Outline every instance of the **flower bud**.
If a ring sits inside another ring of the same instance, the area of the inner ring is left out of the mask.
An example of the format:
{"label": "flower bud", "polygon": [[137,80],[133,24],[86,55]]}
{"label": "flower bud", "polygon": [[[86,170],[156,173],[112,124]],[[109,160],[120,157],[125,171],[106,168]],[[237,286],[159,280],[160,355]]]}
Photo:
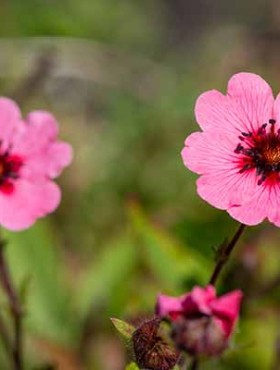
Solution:
{"label": "flower bud", "polygon": [[135,361],[140,368],[140,369],[157,370],[169,370],[173,369],[178,359],[178,352],[167,339],[168,337],[164,335],[164,331],[163,324],[159,318],[155,318],[142,324],[132,335],[132,339]]}
{"label": "flower bud", "polygon": [[164,317],[170,320],[171,324],[171,336],[175,345],[179,350],[183,350],[192,355],[216,356],[221,354],[227,347],[238,317],[242,295],[241,291],[234,291],[219,297],[216,296],[216,292],[213,286],[209,285],[204,288],[196,287],[190,292],[176,298],[163,295],[159,295],[156,307],[156,312],[160,317]]}
{"label": "flower bud", "polygon": [[186,352],[194,356],[202,355],[209,356],[216,356],[222,353],[226,348],[228,344],[228,341],[225,335],[213,318],[207,316],[203,316],[198,318],[188,319],[181,317],[176,320],[172,323],[172,327],[171,336],[177,348]]}

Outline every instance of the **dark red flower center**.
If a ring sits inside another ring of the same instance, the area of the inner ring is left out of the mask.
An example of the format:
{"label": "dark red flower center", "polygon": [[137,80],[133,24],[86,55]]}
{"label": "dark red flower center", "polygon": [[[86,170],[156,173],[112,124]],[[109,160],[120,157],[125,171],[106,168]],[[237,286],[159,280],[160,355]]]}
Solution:
{"label": "dark red flower center", "polygon": [[261,126],[257,132],[242,132],[239,138],[240,141],[234,152],[241,155],[240,168],[240,173],[255,169],[258,177],[259,175],[258,185],[262,184],[265,180],[269,180],[273,182],[280,180],[279,174],[280,172],[280,129],[276,131],[275,126],[276,122],[273,118],[269,120],[269,125],[266,123]]}
{"label": "dark red flower center", "polygon": [[19,171],[23,163],[22,159],[17,155],[10,154],[10,153],[9,149],[2,154],[0,154],[0,191],[6,193],[6,194],[10,194],[13,192],[14,188],[14,180],[16,180],[19,176]]}

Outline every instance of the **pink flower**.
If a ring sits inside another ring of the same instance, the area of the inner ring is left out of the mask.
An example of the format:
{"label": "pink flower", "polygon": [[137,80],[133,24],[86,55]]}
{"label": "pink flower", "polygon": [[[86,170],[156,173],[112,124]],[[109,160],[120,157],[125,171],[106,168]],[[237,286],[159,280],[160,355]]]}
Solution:
{"label": "pink flower", "polygon": [[55,210],[59,203],[61,196],[59,187],[51,179],[57,177],[65,166],[69,165],[72,159],[72,150],[70,145],[61,141],[57,141],[58,128],[56,120],[50,113],[43,111],[35,111],[30,113],[24,121],[21,117],[21,113],[15,102],[7,98],[0,98],[0,224],[5,227],[11,230],[19,230],[24,229],[32,225],[37,219]]}
{"label": "pink flower", "polygon": [[210,356],[220,354],[227,346],[234,329],[237,320],[239,316],[240,305],[242,297],[242,292],[238,290],[229,293],[217,298],[215,289],[211,284],[204,288],[194,287],[192,291],[176,298],[163,295],[159,295],[156,307],[156,312],[158,316],[170,318],[172,325],[172,336],[178,348],[185,350],[193,355],[202,354]]}
{"label": "pink flower", "polygon": [[207,91],[198,97],[195,108],[195,114],[202,131],[191,134],[186,140],[182,155],[185,166],[202,176],[197,180],[197,189],[200,196],[212,205],[220,209],[226,210],[234,218],[247,225],[255,225],[261,222],[266,218],[276,225],[280,227],[280,94],[274,99],[271,88],[260,76],[249,73],[240,73],[233,76],[229,82],[226,96],[215,90]]}

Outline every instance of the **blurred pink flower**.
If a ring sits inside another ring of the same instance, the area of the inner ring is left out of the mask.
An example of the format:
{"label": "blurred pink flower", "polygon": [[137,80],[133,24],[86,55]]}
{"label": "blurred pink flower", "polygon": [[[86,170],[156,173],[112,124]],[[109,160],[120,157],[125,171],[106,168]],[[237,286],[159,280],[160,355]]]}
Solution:
{"label": "blurred pink flower", "polygon": [[10,230],[19,230],[24,229],[32,225],[37,219],[55,210],[59,203],[61,196],[59,187],[51,179],[57,177],[65,166],[69,165],[72,159],[72,147],[68,144],[57,140],[58,128],[56,120],[50,113],[43,111],[35,111],[30,113],[24,121],[21,117],[21,114],[18,106],[11,100],[7,98],[0,98],[0,224]]}
{"label": "blurred pink flower", "polygon": [[192,291],[179,297],[172,297],[159,294],[156,307],[156,314],[162,317],[166,317],[170,319],[172,324],[172,336],[178,348],[183,349],[193,355],[202,354],[210,356],[220,354],[227,346],[237,320],[238,320],[242,294],[241,290],[236,290],[217,298],[215,289],[211,284],[204,288],[198,287],[194,287]]}
{"label": "blurred pink flower", "polygon": [[185,166],[202,176],[197,180],[197,189],[200,196],[212,205],[220,209],[227,210],[232,217],[247,225],[255,225],[261,222],[266,218],[276,225],[280,227],[280,94],[274,99],[271,88],[260,76],[250,73],[240,73],[233,76],[229,81],[226,96],[215,90],[207,91],[198,97],[195,108],[195,114],[202,131],[191,134],[186,140],[182,155]]}

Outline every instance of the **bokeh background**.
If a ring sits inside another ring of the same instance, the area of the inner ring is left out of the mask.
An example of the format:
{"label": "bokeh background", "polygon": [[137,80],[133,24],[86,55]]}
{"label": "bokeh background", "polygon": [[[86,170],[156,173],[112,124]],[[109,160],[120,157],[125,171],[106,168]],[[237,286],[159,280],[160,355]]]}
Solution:
{"label": "bokeh background", "polygon": [[[210,207],[196,196],[195,176],[183,167],[180,154],[185,137],[197,128],[193,113],[194,100],[203,91],[214,88],[225,91],[227,81],[232,74],[239,71],[249,71],[261,74],[278,93],[280,82],[280,5],[278,0],[238,0],[230,2],[222,0],[60,0],[2,0],[0,30],[0,94],[16,98],[24,113],[37,108],[51,110],[60,121],[62,138],[72,143],[75,151],[75,161],[58,180],[63,190],[63,201],[56,213],[39,222],[29,231],[13,234],[3,231],[9,242],[7,251],[12,272],[25,303],[25,352],[28,369],[91,370],[123,370],[127,361],[127,354],[109,318],[116,317],[136,323],[153,315],[155,298],[158,292],[175,295],[192,288],[194,284],[207,284],[214,262],[214,249],[233,233],[237,225],[227,214]],[[239,287],[245,292],[241,321],[232,347],[220,360],[202,363],[202,369],[280,370],[280,307],[279,230],[265,223],[248,231],[239,246],[219,285],[219,293]],[[0,351],[0,369],[9,369],[5,357]],[[6,312],[6,302],[1,298],[1,309]]]}

